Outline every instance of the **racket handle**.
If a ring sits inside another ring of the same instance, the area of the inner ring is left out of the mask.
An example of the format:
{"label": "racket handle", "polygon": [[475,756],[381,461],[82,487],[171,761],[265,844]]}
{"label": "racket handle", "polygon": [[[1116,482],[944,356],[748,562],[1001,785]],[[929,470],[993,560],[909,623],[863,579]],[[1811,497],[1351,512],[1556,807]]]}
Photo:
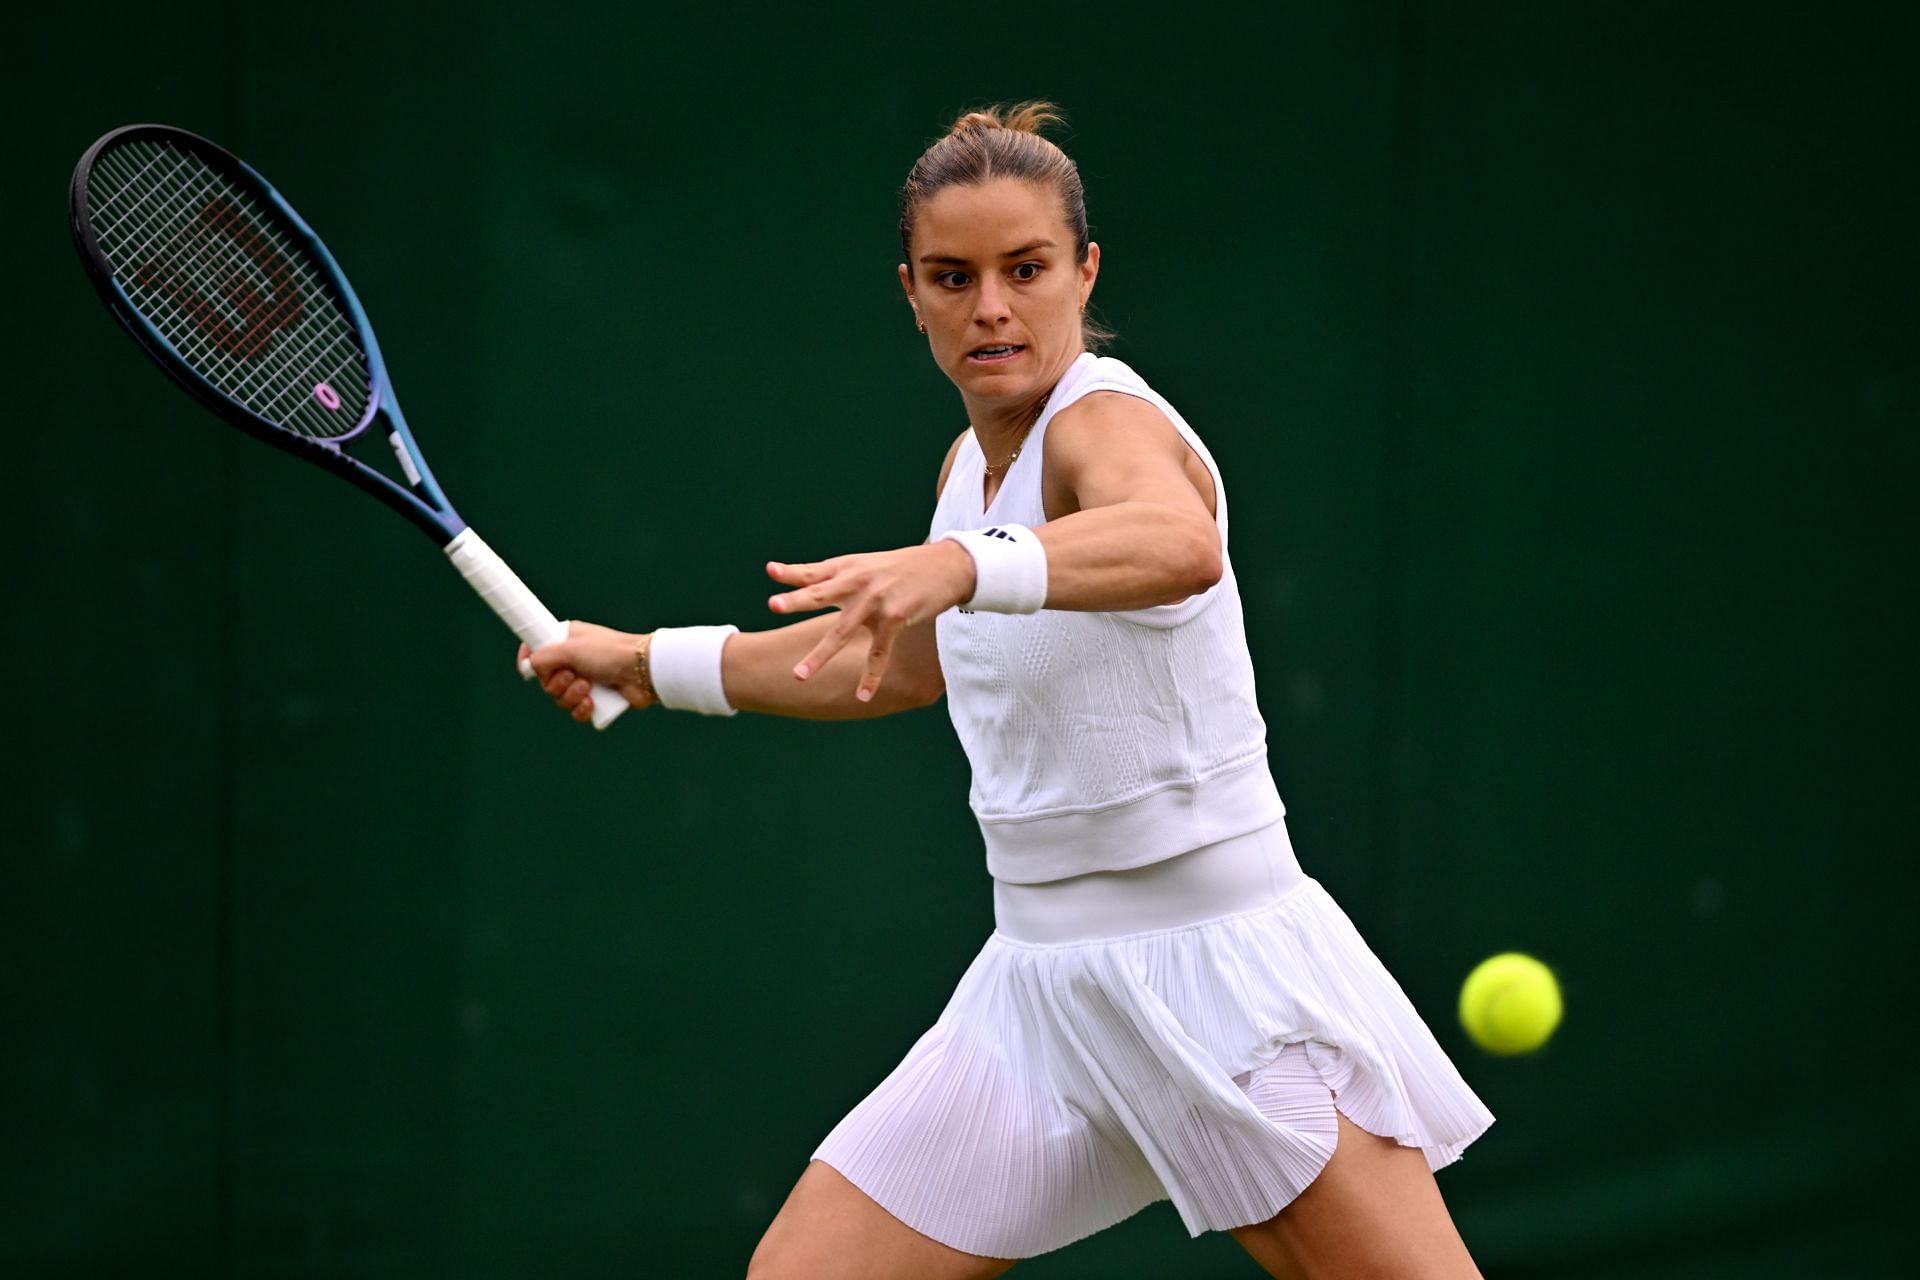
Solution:
{"label": "racket handle", "polygon": [[[447,544],[444,551],[469,584],[521,640],[532,650],[566,638],[568,630],[470,526]],[[595,684],[590,695],[593,707],[592,724],[602,730],[629,707],[624,697],[612,687]],[[531,675],[530,668],[523,667],[523,674]]]}

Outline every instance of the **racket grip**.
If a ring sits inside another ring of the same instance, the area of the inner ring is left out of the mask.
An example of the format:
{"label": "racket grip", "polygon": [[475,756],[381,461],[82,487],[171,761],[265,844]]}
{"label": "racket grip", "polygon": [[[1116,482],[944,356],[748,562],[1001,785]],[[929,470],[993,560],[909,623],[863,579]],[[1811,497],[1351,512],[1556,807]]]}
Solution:
{"label": "racket grip", "polygon": [[[567,625],[558,619],[470,526],[448,543],[444,551],[471,587],[531,650],[567,638]],[[602,730],[629,707],[624,697],[612,687],[595,684],[590,695],[593,707],[592,724]],[[523,667],[523,674],[530,675],[530,669]]]}

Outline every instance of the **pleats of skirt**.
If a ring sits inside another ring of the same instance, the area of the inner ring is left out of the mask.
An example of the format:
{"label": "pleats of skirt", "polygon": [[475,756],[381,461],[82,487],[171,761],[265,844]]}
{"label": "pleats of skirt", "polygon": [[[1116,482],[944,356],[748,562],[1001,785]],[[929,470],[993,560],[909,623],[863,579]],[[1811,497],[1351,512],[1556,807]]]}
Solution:
{"label": "pleats of skirt", "polygon": [[1171,1199],[1191,1235],[1266,1221],[1316,1178],[1335,1150],[1335,1106],[1361,1128],[1422,1151],[1431,1170],[1450,1164],[1494,1122],[1405,995],[1319,881],[1310,878],[1265,907],[1177,928],[1057,946],[1022,943],[995,932],[972,962],[938,1019],[887,1078],[834,1128],[814,1153],[914,1230],[965,1252],[1000,1258],[1034,1257],[1090,1235],[1161,1199]]}

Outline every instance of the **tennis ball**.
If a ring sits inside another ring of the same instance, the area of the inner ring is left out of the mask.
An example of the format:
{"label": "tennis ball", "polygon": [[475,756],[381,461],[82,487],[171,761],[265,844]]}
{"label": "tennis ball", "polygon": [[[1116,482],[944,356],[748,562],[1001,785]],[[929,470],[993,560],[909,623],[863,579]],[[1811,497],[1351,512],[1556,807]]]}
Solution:
{"label": "tennis ball", "polygon": [[1475,1042],[1490,1053],[1506,1056],[1532,1052],[1546,1042],[1560,1021],[1563,1009],[1561,993],[1552,971],[1536,958],[1516,951],[1494,955],[1475,966],[1463,984],[1458,1008],[1461,1023]]}

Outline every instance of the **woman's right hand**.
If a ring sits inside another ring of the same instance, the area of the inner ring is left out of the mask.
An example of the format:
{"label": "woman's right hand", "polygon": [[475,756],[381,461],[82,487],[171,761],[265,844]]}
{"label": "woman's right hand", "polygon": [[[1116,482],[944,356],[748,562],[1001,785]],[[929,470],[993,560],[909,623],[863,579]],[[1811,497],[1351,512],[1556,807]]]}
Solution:
{"label": "woman's right hand", "polygon": [[657,701],[649,687],[641,683],[636,650],[643,636],[579,621],[570,621],[567,638],[530,651],[524,643],[519,646],[515,667],[529,662],[543,689],[578,722],[590,722],[593,712],[590,690],[596,683],[616,688],[633,709],[643,709]]}

